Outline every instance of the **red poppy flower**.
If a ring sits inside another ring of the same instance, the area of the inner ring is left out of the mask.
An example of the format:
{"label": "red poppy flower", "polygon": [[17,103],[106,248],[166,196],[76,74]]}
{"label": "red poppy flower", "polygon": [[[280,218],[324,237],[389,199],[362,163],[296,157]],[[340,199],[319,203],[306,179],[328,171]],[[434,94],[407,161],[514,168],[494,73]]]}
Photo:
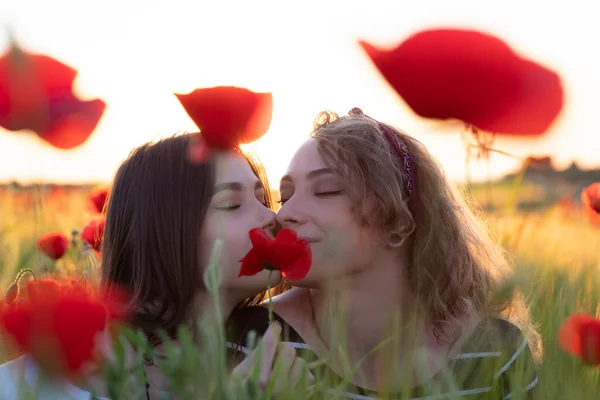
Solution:
{"label": "red poppy flower", "polygon": [[581,197],[585,212],[588,217],[589,221],[594,225],[600,227],[600,181],[589,186],[582,191]]}
{"label": "red poppy flower", "polygon": [[108,197],[108,189],[98,189],[93,191],[89,195],[89,199],[92,206],[93,211],[98,213],[102,213],[103,209]]}
{"label": "red poppy flower", "polygon": [[560,77],[554,72],[519,56],[506,44],[493,36],[475,31],[451,29],[434,29],[420,32],[412,36],[393,50],[386,51],[378,49],[368,43],[361,41],[361,45],[386,80],[417,114],[425,118],[461,120],[482,130],[506,135],[539,135],[544,133],[556,118],[562,108],[563,94]]}
{"label": "red poppy flower", "polygon": [[240,144],[252,142],[263,136],[267,131],[271,123],[273,102],[271,93],[256,93],[244,88],[232,87],[215,87],[209,88],[197,89],[187,95],[175,94],[190,117],[201,131],[203,145],[210,149],[227,150],[234,148]]}
{"label": "red poppy flower", "polygon": [[239,276],[251,276],[256,274],[264,269],[271,270],[280,270],[283,276],[291,280],[299,280],[304,278],[307,274],[310,268],[312,260],[312,256],[310,246],[306,240],[298,239],[295,231],[288,229],[282,229],[275,239],[271,239],[263,229],[255,228],[250,231],[249,234],[253,247],[243,258]]}
{"label": "red poppy flower", "polygon": [[100,251],[103,237],[104,233],[105,222],[105,218],[101,217],[92,220],[86,225],[82,231],[81,236],[82,240],[92,246],[96,251]]}
{"label": "red poppy flower", "polygon": [[580,314],[574,315],[567,318],[560,329],[558,338],[560,346],[566,351],[580,358],[586,363],[594,365],[600,365],[600,320],[587,315]]}
{"label": "red poppy flower", "polygon": [[0,126],[11,131],[27,129],[32,130],[54,147],[68,149],[78,146],[87,140],[96,127],[105,109],[105,103],[101,100],[82,101],[73,94],[72,87],[77,71],[48,56],[27,53],[14,44],[7,53],[0,57]]}
{"label": "red poppy flower", "polygon": [[64,255],[68,248],[69,244],[69,240],[67,236],[61,233],[57,232],[50,232],[52,233],[47,233],[40,237],[37,242],[37,247],[42,251],[49,257],[55,260],[59,259]]}
{"label": "red poppy flower", "polygon": [[99,289],[73,285],[73,280],[64,282],[48,279],[28,281],[28,297],[17,304],[6,307],[0,315],[0,328],[13,339],[15,343],[21,350],[30,354],[37,360],[41,367],[50,372],[59,372],[67,374],[78,374],[86,362],[94,361],[95,343],[97,335],[105,331],[111,321],[110,317],[116,315],[112,310],[120,299],[125,298],[112,296],[107,292]]}

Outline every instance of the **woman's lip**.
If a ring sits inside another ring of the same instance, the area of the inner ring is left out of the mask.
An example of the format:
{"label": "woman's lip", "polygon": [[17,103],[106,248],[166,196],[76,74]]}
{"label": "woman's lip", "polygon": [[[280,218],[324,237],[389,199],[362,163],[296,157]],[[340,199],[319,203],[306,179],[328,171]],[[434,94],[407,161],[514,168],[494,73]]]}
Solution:
{"label": "woman's lip", "polygon": [[299,237],[299,239],[307,241],[309,243],[316,243],[320,241],[321,240],[317,239],[306,237]]}

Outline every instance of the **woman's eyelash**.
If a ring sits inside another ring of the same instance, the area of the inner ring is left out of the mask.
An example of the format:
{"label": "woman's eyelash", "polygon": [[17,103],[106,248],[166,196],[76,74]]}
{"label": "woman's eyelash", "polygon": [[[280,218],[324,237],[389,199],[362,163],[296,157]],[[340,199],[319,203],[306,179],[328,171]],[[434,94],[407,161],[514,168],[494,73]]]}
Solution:
{"label": "woman's eyelash", "polygon": [[232,211],[240,208],[242,206],[238,204],[238,205],[227,206],[221,207],[216,207],[217,209],[225,211]]}
{"label": "woman's eyelash", "polygon": [[[344,190],[335,190],[337,191],[333,191],[321,192],[315,193],[315,196],[333,196],[338,195],[344,192]],[[281,205],[285,203],[289,199],[282,199],[284,198],[281,199],[276,202]]]}
{"label": "woman's eyelash", "polygon": [[331,191],[315,193],[316,196],[331,196],[340,194],[344,191],[342,190],[338,190],[334,191]]}

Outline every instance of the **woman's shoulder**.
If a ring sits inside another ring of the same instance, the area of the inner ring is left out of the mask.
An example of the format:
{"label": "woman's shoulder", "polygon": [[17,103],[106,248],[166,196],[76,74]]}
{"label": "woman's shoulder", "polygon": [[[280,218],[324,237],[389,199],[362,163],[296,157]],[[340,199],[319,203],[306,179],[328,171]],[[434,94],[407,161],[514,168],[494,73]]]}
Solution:
{"label": "woman's shoulder", "polygon": [[469,341],[467,346],[474,350],[488,350],[501,353],[512,356],[515,353],[521,354],[524,350],[529,348],[529,343],[527,337],[519,327],[510,321],[501,317],[489,316],[481,322]]}
{"label": "woman's shoulder", "polygon": [[459,379],[465,379],[464,386],[480,386],[484,383],[491,389],[498,386],[504,394],[526,393],[529,397],[538,383],[537,366],[526,335],[518,326],[503,318],[490,316],[481,321],[478,327],[467,341],[459,353],[454,356],[454,371]]}
{"label": "woman's shoulder", "polygon": [[[25,355],[1,365],[0,366],[0,399],[14,399],[25,398],[28,393],[39,390],[39,398],[48,399],[87,400],[91,397],[91,393],[80,388],[72,384],[65,380],[55,380],[42,385],[41,372],[34,360]],[[109,399],[101,397],[95,397],[100,400],[109,400]]]}
{"label": "woman's shoulder", "polygon": [[21,383],[24,370],[24,357],[19,357],[21,358],[0,365],[0,399],[5,399],[18,398],[19,386]]}

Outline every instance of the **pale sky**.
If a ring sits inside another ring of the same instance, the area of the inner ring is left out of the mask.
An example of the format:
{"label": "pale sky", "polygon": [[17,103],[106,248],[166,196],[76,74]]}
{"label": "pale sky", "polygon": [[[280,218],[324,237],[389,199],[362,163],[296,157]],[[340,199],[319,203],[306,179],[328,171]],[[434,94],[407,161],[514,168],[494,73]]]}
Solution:
{"label": "pale sky", "polygon": [[[24,49],[50,55],[79,70],[75,88],[82,98],[103,98],[109,107],[94,134],[83,146],[71,151],[55,150],[32,135],[0,131],[0,180],[75,182],[110,181],[116,168],[133,147],[173,132],[196,129],[172,92],[187,93],[198,87],[225,85],[243,86],[255,91],[272,91],[275,103],[273,121],[268,134],[253,145],[266,166],[273,184],[284,172],[289,159],[309,133],[316,113],[326,108],[343,114],[356,105],[373,117],[395,125],[422,141],[444,166],[450,179],[461,180],[465,174],[463,146],[459,127],[419,119],[389,87],[357,45],[358,38],[383,46],[393,46],[419,30],[435,27],[475,28],[494,34],[530,58],[555,70],[562,76],[567,100],[562,114],[545,137],[537,140],[497,140],[495,147],[522,157],[551,154],[562,168],[575,159],[583,167],[600,166],[600,25],[597,18],[600,8],[597,1],[424,1],[310,1],[136,0],[104,1],[68,0],[3,0],[0,6],[0,26],[11,26]],[[498,175],[514,168],[519,162],[501,155],[492,156],[492,175]],[[476,166],[471,172],[476,179],[487,175],[485,165]],[[0,30],[0,50],[6,50],[8,36]]]}

